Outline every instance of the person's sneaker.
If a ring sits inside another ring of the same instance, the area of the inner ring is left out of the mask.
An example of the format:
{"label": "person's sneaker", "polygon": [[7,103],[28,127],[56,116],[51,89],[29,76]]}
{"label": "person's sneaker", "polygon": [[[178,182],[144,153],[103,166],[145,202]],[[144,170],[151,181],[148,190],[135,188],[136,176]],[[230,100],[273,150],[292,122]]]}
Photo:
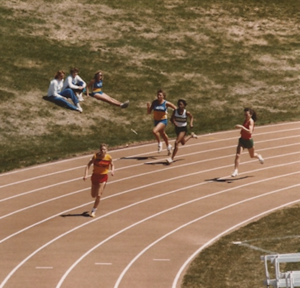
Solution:
{"label": "person's sneaker", "polygon": [[258,155],[259,162],[262,164],[264,164],[264,160],[261,155]]}
{"label": "person's sneaker", "polygon": [[161,141],[158,145],[158,152],[159,154],[162,150],[162,143]]}
{"label": "person's sneaker", "polygon": [[238,171],[236,168],[231,175],[231,177],[236,177],[238,175]]}
{"label": "person's sneaker", "polygon": [[129,105],[129,100],[127,100],[127,101],[121,104],[120,107],[123,108],[127,108]]}
{"label": "person's sneaker", "polygon": [[76,95],[78,99],[80,102],[84,101],[84,99],[82,95],[82,93],[76,93]]}
{"label": "person's sneaker", "polygon": [[167,148],[168,154],[169,157],[171,154],[172,149],[172,145],[170,143]]}
{"label": "person's sneaker", "polygon": [[96,217],[96,213],[95,212],[91,212],[90,215],[90,217],[95,218]]}
{"label": "person's sneaker", "polygon": [[77,105],[77,109],[81,114],[83,111],[83,110],[79,103]]}
{"label": "person's sneaker", "polygon": [[192,138],[198,139],[198,136],[194,133],[192,132],[191,134]]}
{"label": "person's sneaker", "polygon": [[173,163],[173,159],[171,158],[167,158],[166,160],[168,164],[169,164]]}

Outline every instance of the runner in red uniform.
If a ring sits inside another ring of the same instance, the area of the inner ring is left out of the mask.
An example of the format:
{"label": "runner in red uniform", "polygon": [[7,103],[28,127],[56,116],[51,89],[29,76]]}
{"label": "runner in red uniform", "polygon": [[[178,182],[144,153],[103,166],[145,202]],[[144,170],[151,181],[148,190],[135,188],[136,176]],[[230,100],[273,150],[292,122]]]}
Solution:
{"label": "runner in red uniform", "polygon": [[88,163],[85,169],[83,180],[86,180],[88,176],[88,172],[89,168],[93,163],[94,166],[93,173],[91,177],[91,195],[95,200],[93,208],[90,214],[91,217],[95,217],[95,214],[100,201],[101,196],[104,191],[108,179],[109,165],[111,169],[111,175],[114,176],[114,167],[112,158],[107,152],[107,144],[100,144],[100,150],[98,153],[94,154],[92,158]]}
{"label": "runner in red uniform", "polygon": [[242,126],[239,124],[234,127],[237,129],[241,129],[241,136],[239,140],[236,152],[234,170],[231,176],[234,177],[238,175],[238,168],[240,160],[240,154],[242,153],[243,149],[248,149],[250,157],[253,158],[257,158],[262,165],[264,162],[264,160],[261,155],[256,153],[254,147],[254,143],[252,138],[252,134],[254,130],[254,125],[257,118],[256,113],[255,111],[249,108],[245,108],[244,111],[245,120]]}

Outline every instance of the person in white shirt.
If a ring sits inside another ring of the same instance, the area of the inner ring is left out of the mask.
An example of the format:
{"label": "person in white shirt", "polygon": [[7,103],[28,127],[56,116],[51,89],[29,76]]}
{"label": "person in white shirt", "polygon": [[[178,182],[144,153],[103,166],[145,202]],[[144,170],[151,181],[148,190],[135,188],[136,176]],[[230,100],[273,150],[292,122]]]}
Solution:
{"label": "person in white shirt", "polygon": [[171,158],[168,158],[167,161],[170,165],[174,160],[175,156],[177,153],[179,146],[180,142],[183,145],[192,138],[198,138],[198,137],[195,133],[191,133],[191,135],[186,137],[187,131],[187,121],[189,117],[190,122],[189,124],[190,128],[193,128],[193,120],[194,120],[193,116],[190,112],[185,109],[187,105],[187,102],[183,99],[178,99],[177,104],[178,108],[174,110],[171,118],[171,122],[175,125],[175,132],[177,136],[176,140],[175,141],[175,145]]}
{"label": "person in white shirt", "polygon": [[[79,111],[81,113],[83,111],[75,94],[71,88],[68,88],[62,91],[65,73],[61,70],[59,70],[55,75],[53,80],[51,81],[49,86],[47,95],[49,100],[55,103],[60,105],[65,106],[70,109],[73,110]],[[71,98],[74,104],[74,105],[69,102],[68,102],[66,98]]]}
{"label": "person in white shirt", "polygon": [[71,88],[77,97],[79,101],[84,101],[82,94],[83,90],[86,86],[86,84],[84,80],[78,75],[79,71],[78,68],[74,68],[76,67],[72,68],[71,67],[70,74],[65,80],[64,83],[62,90],[64,90],[68,88]]}

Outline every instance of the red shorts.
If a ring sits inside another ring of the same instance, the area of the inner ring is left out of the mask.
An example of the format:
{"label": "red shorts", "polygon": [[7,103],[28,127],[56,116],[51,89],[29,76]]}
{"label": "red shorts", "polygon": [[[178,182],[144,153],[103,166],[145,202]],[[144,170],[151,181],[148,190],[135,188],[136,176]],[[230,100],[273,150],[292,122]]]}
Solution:
{"label": "red shorts", "polygon": [[108,179],[108,175],[106,174],[93,174],[92,173],[91,180],[93,184],[97,184],[105,182],[107,182]]}

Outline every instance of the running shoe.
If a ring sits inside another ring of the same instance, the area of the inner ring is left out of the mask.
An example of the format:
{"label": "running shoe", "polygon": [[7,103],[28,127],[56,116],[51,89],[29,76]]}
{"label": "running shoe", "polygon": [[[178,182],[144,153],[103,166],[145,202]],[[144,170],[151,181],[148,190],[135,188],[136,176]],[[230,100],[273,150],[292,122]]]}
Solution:
{"label": "running shoe", "polygon": [[169,164],[173,163],[173,159],[171,158],[167,158],[166,160],[168,164]]}
{"label": "running shoe", "polygon": [[159,154],[162,150],[162,143],[161,141],[158,145],[158,152]]}
{"label": "running shoe", "polygon": [[81,114],[83,111],[83,110],[79,103],[77,105],[77,109]]}
{"label": "running shoe", "polygon": [[231,177],[236,177],[238,175],[238,171],[236,168],[231,175]]}
{"label": "running shoe", "polygon": [[262,164],[264,164],[264,160],[261,155],[258,155],[259,162]]}
{"label": "running shoe", "polygon": [[172,149],[172,145],[170,143],[167,148],[168,154],[169,157],[171,154]]}
{"label": "running shoe", "polygon": [[90,217],[95,218],[96,217],[96,213],[95,212],[91,212],[90,215]]}
{"label": "running shoe", "polygon": [[197,138],[199,137],[194,133],[192,132],[191,134],[192,138],[198,139]]}
{"label": "running shoe", "polygon": [[129,100],[127,100],[127,101],[121,104],[120,107],[123,108],[127,108],[129,105]]}
{"label": "running shoe", "polygon": [[84,99],[82,95],[82,93],[76,93],[76,95],[78,99],[80,102],[84,101]]}

